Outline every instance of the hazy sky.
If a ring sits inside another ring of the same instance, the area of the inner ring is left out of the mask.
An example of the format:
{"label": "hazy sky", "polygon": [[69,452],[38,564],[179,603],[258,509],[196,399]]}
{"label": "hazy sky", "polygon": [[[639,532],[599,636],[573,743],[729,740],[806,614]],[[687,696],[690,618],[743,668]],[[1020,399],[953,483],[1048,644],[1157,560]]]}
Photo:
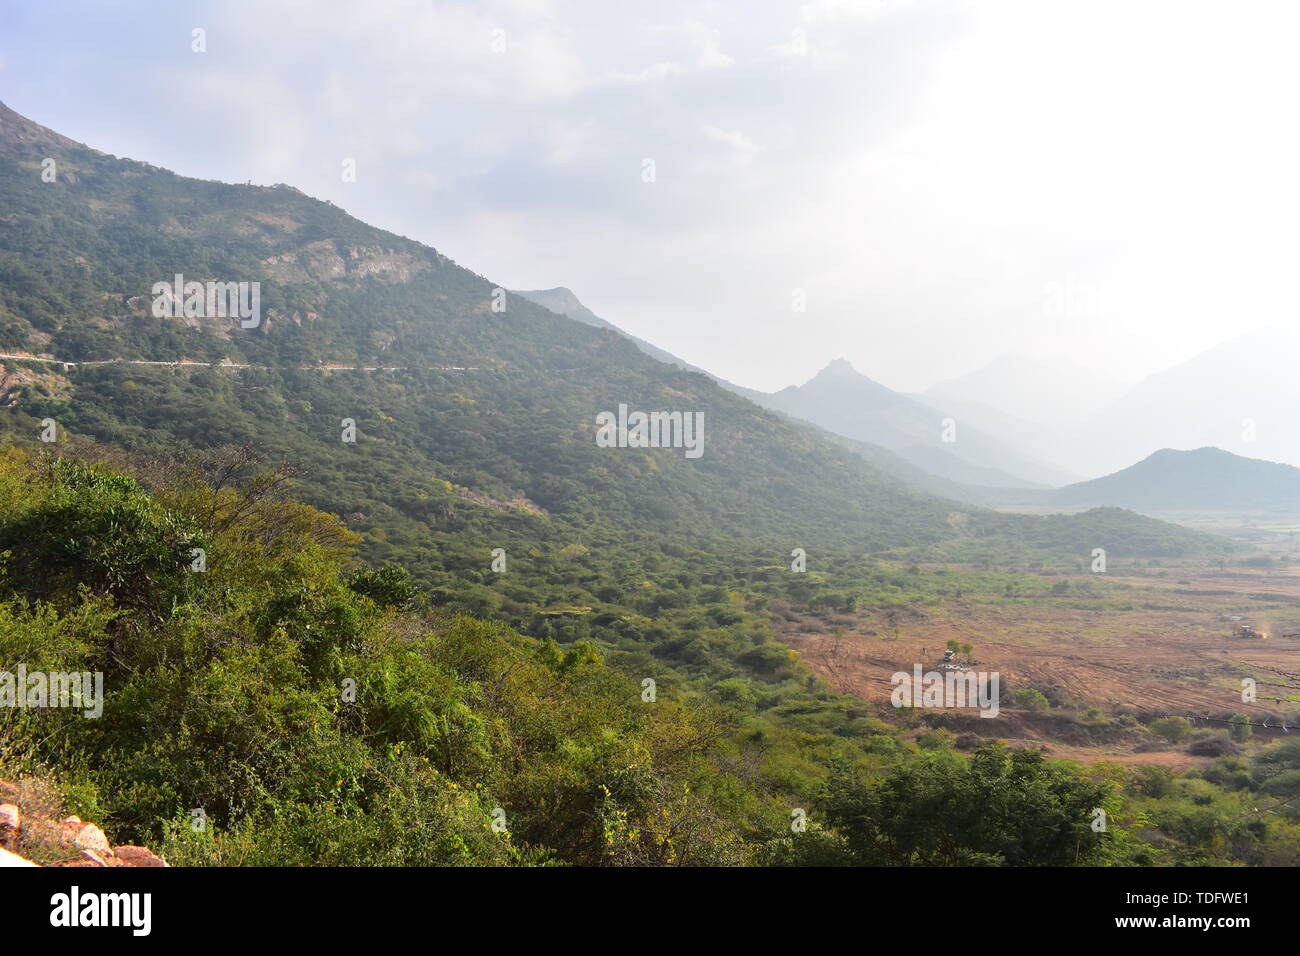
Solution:
{"label": "hazy sky", "polygon": [[[1298,3],[1267,3],[852,0],[612,3],[530,0],[454,4],[414,0],[115,3],[0,0],[0,98],[17,111],[87,144],[203,178],[293,184],[372,223],[421,240],[508,288],[570,287],[597,314],[732,381],[771,390],[803,380],[840,355],[888,386],[916,391],[1008,351],[1063,356],[1133,380],[1258,325],[1296,321],[1292,277],[1300,248]],[[357,182],[342,182],[343,158],[356,158]],[[192,29],[205,29],[207,52],[192,52]],[[806,313],[793,312],[794,289],[806,296]],[[644,160],[654,160],[655,182],[643,182]]]}

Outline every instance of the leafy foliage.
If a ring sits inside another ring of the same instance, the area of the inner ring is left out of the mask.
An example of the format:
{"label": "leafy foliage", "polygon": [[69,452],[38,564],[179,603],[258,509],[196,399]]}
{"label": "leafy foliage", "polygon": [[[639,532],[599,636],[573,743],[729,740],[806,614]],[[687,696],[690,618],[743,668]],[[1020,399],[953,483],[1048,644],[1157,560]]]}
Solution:
{"label": "leafy foliage", "polygon": [[[146,542],[177,528],[209,545],[209,563],[157,605],[118,600],[137,592],[88,587],[102,578],[103,556],[87,549],[60,551],[61,585],[9,576],[0,595],[0,670],[102,671],[107,695],[99,719],[59,708],[0,709],[0,770],[53,775],[77,807],[93,807],[117,840],[160,845],[174,862],[194,864],[721,865],[754,863],[1047,865],[1175,860],[1295,860],[1294,822],[1238,819],[1255,791],[1282,800],[1295,795],[1295,746],[1270,748],[1240,780],[1225,756],[1221,779],[1170,779],[1158,793],[1127,769],[1113,778],[991,746],[962,757],[938,731],[909,744],[906,729],[874,719],[864,704],[829,693],[783,646],[730,632],[752,618],[739,594],[716,586],[712,604],[676,608],[663,643],[677,648],[677,670],[636,649],[603,648],[587,639],[561,644],[421,604],[402,571],[350,567],[348,535],[336,519],[290,500],[276,471],[240,474],[241,455],[126,478],[109,467],[8,451],[0,452],[0,529],[18,566],[39,566],[50,539],[16,534],[34,512],[72,515],[93,529],[126,500],[144,520],[128,526]],[[808,831],[789,832],[790,807],[810,807]],[[901,586],[925,587],[926,576],[878,569]],[[1113,824],[1100,836],[1089,826],[1095,808],[1106,808]],[[98,492],[67,513],[53,506],[88,488]],[[656,674],[657,695],[642,694],[646,671]],[[200,807],[210,825],[199,833],[189,825]],[[177,572],[164,562],[161,582]]]}

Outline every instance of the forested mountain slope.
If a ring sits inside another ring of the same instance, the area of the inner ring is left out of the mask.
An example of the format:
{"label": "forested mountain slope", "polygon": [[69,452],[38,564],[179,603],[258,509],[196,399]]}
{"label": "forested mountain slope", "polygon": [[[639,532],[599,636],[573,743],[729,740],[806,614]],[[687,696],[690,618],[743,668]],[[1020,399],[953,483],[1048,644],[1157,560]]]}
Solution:
{"label": "forested mountain slope", "polygon": [[[372,561],[400,560],[426,584],[461,597],[487,580],[478,608],[518,620],[527,608],[555,604],[554,588],[568,588],[567,607],[626,600],[628,587],[704,555],[727,567],[786,563],[793,547],[840,555],[975,547],[997,553],[1044,552],[1075,557],[1098,545],[1122,553],[1194,554],[1220,549],[1222,541],[1166,527],[1090,514],[1051,523],[966,509],[904,488],[832,441],[722,389],[706,377],[653,360],[614,331],[594,329],[511,294],[419,243],[379,230],[286,186],[267,188],[200,181],[90,150],[3,108],[0,130],[0,351],[53,358],[56,362],[7,360],[2,427],[21,440],[33,441],[47,418],[63,431],[151,454],[244,443],[302,464],[301,493],[363,535],[362,553]],[[689,459],[681,448],[600,448],[595,441],[597,416],[624,405],[633,410],[703,413],[703,453]],[[237,318],[154,316],[155,285],[179,274],[187,281],[260,282],[260,323],[245,329]],[[506,548],[515,578],[489,574],[492,548]],[[246,368],[151,365],[114,361],[227,363]],[[511,595],[506,581],[528,576],[530,586]],[[355,442],[344,441],[347,420],[355,424]]]}

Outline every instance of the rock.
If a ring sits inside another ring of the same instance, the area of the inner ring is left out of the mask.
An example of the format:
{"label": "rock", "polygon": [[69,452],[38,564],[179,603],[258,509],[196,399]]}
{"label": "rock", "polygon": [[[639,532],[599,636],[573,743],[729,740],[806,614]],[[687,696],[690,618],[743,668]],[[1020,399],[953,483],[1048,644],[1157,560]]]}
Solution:
{"label": "rock", "polygon": [[114,855],[121,865],[137,867],[168,867],[167,861],[146,848],[128,845],[115,848]]}
{"label": "rock", "polygon": [[[127,845],[113,850],[102,828],[83,821],[79,816],[71,815],[57,821],[30,810],[25,819],[17,802],[24,791],[16,785],[0,779],[0,867],[22,867],[39,865],[13,852],[9,847],[17,847],[20,833],[27,844],[50,852],[56,845],[63,848],[62,861],[49,864],[53,866],[102,868],[123,866],[140,867],[169,867],[167,861],[147,848]],[[68,860],[68,849],[75,851],[79,855]],[[4,898],[0,894],[0,912]]]}
{"label": "rock", "polygon": [[108,852],[111,848],[109,842],[101,829],[93,824],[85,824],[75,831],[75,834],[70,841],[74,847],[84,850],[91,850],[99,852]]}
{"label": "rock", "polygon": [[17,806],[10,803],[0,804],[0,846],[9,847],[16,842],[20,829],[21,814]]}

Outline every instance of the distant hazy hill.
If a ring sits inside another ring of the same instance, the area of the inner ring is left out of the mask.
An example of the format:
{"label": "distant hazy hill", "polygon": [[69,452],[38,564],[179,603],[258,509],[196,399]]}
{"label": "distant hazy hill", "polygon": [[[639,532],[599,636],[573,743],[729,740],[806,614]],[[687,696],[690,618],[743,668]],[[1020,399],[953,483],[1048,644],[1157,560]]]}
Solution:
{"label": "distant hazy hill", "polygon": [[[883,446],[930,473],[956,482],[991,487],[1030,487],[1064,483],[1071,477],[1047,465],[1022,455],[1006,444],[941,409],[887,388],[855,370],[847,361],[840,359],[832,362],[809,382],[754,399],[849,438]],[[942,421],[946,417],[957,419],[955,442],[942,441]]]}
{"label": "distant hazy hill", "polygon": [[1118,378],[1094,369],[1086,369],[1066,359],[1044,360],[1008,353],[1000,356],[981,368],[967,374],[932,386],[922,397],[935,404],[953,401],[983,406],[1026,423],[1058,427],[1087,419],[1099,408],[1109,404],[1121,396],[1129,386]]}
{"label": "distant hazy hill", "polygon": [[[1009,445],[1050,446],[1053,442],[1077,440],[1078,422],[1047,426],[1018,417],[1004,410],[1022,400],[1046,413],[1044,417],[1075,415],[1078,407],[1067,395],[1085,391],[1096,398],[1111,397],[1122,387],[1117,379],[1094,379],[1091,374],[1065,364],[1051,366],[1008,354],[977,372],[940,385],[911,400],[859,374],[844,360],[833,362],[808,384],[769,395],[717,380],[725,388],[825,429],[825,437],[855,451],[875,468],[910,487],[956,501],[985,506],[1083,507],[1116,506],[1142,512],[1211,511],[1300,513],[1300,468],[1238,456],[1209,446],[1193,451],[1162,450],[1119,472],[1056,489],[1028,487],[1006,472],[953,460],[949,451],[899,439],[896,427],[932,432],[937,412],[921,399],[930,399],[958,419],[961,440],[970,437],[962,424],[975,424],[977,442],[985,423]],[[618,328],[590,311],[566,288],[518,293],[556,312],[601,328]],[[704,372],[650,343],[629,335],[642,351],[668,363]],[[1061,398],[1035,406],[1035,396],[1061,394]],[[856,414],[862,406],[876,410],[870,417]],[[1005,384],[1001,378],[1021,378],[1019,383]]]}
{"label": "distant hazy hill", "polygon": [[993,435],[1017,452],[1071,474],[1071,479],[1101,475],[1156,449],[1159,443],[1136,449],[1122,462],[1100,460],[1086,424],[1125,393],[1127,384],[1102,370],[1086,369],[1065,358],[1046,360],[1006,353],[971,373],[934,385],[917,398],[941,408],[985,433]]}
{"label": "distant hazy hill", "polygon": [[1098,466],[1082,473],[1097,474],[1112,471],[1159,448],[1195,449],[1210,445],[1253,458],[1300,465],[1300,373],[1300,330],[1290,324],[1237,337],[1163,372],[1148,377],[1114,403],[1102,409],[1080,436],[1078,447]]}
{"label": "distant hazy hill", "polygon": [[1164,449],[1123,470],[1104,477],[1068,486],[1046,495],[1052,503],[1071,506],[1113,505],[1142,512],[1194,511],[1271,512],[1300,514],[1300,469],[1292,466],[1242,457],[1211,446],[1189,451]]}
{"label": "distant hazy hill", "polygon": [[[1025,447],[1032,447],[1046,429],[1000,413],[954,401],[948,402],[940,411],[920,399],[892,391],[855,371],[844,359],[833,362],[809,383],[770,394],[736,385],[620,329],[586,307],[570,289],[559,287],[547,290],[521,291],[516,293],[553,311],[597,327],[620,331],[644,352],[660,361],[709,376],[723,388],[758,404],[827,430],[830,435],[849,439],[870,463],[915,489],[943,494],[969,486],[969,493],[946,496],[982,503],[981,488],[1034,487],[1068,482],[1073,476],[1043,464],[1008,444],[991,438],[976,418],[996,423],[992,433],[1002,437],[1001,427],[1025,437]],[[960,447],[938,441],[941,420],[950,415],[958,420]]]}
{"label": "distant hazy hill", "polygon": [[1116,472],[1162,448],[1189,450],[1214,446],[1242,456],[1300,466],[1300,428],[1296,428],[1296,410],[1300,408],[1300,376],[1295,373],[1300,350],[1300,327],[1290,321],[1236,337],[1120,391],[1112,378],[1063,363],[1048,363],[1005,355],[979,371],[932,387],[921,399],[951,409],[954,414],[1019,450],[1080,475],[1101,476]]}

